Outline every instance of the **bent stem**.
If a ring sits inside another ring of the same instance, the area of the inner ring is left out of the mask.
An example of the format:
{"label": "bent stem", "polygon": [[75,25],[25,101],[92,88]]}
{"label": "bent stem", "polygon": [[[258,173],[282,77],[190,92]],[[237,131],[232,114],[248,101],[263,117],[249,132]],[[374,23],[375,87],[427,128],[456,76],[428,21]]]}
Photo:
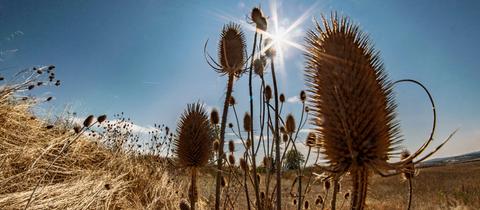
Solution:
{"label": "bent stem", "polygon": [[271,60],[271,66],[273,85],[274,89],[275,111],[275,126],[274,141],[276,145],[275,144],[276,166],[276,194],[277,192],[276,201],[276,209],[279,210],[281,209],[281,161],[280,152],[281,154],[280,147],[279,126],[279,121],[278,100],[278,93],[276,77],[273,58]]}

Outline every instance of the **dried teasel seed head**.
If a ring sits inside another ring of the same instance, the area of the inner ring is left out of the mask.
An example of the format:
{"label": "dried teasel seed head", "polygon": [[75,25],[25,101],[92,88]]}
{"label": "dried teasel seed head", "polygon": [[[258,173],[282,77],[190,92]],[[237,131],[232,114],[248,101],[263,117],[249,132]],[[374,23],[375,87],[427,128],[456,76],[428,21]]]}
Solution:
{"label": "dried teasel seed head", "polygon": [[29,85],[28,88],[28,90],[30,90],[34,89],[35,85]]}
{"label": "dried teasel seed head", "polygon": [[98,123],[102,123],[107,119],[107,115],[102,115],[98,117],[97,120]]}
{"label": "dried teasel seed head", "polygon": [[228,126],[229,128],[233,128],[233,123],[229,123]]}
{"label": "dried teasel seed head", "polygon": [[95,119],[93,115],[90,115],[84,120],[83,125],[85,127],[89,127],[94,123],[94,119]]}
{"label": "dried teasel seed head", "polygon": [[252,128],[251,123],[251,117],[249,113],[247,112],[246,112],[243,119],[244,130],[248,132],[250,132]]}
{"label": "dried teasel seed head", "polygon": [[292,201],[293,205],[295,205],[297,204],[297,200],[295,199],[293,199],[293,203]]}
{"label": "dried teasel seed head", "polygon": [[265,66],[266,62],[263,56],[260,58],[255,59],[253,65],[254,73],[261,77],[265,76],[264,75]]}
{"label": "dried teasel seed head", "polygon": [[283,126],[280,127],[280,132],[283,133],[287,133],[286,130],[287,129]]}
{"label": "dried teasel seed head", "polygon": [[304,209],[309,209],[309,202],[307,199],[304,203]]}
{"label": "dried teasel seed head", "polygon": [[245,149],[249,149],[250,148],[252,143],[249,137],[246,141],[246,146],[247,148]]}
{"label": "dried teasel seed head", "polygon": [[306,98],[306,93],[303,89],[300,93],[300,99],[302,103],[305,102]]}
{"label": "dried teasel seed head", "polygon": [[189,203],[188,205],[185,201],[181,201],[179,205],[179,209],[182,210],[190,210],[190,208]]}
{"label": "dried teasel seed head", "polygon": [[289,135],[287,133],[283,133],[282,138],[283,142],[288,142],[289,138]]}
{"label": "dried teasel seed head", "polygon": [[53,125],[48,125],[47,124],[46,129],[51,129],[55,126]]}
{"label": "dried teasel seed head", "polygon": [[264,92],[265,100],[268,101],[272,98],[272,90],[270,86],[268,84],[265,88]]}
{"label": "dried teasel seed head", "polygon": [[360,170],[371,168],[383,169],[388,163],[389,158],[394,154],[398,144],[401,140],[398,123],[395,112],[396,106],[393,96],[392,84],[389,80],[378,52],[374,48],[367,35],[360,30],[358,25],[353,24],[347,17],[338,17],[336,13],[332,13],[330,21],[323,17],[322,23],[316,23],[315,29],[309,32],[306,39],[307,44],[306,48],[308,52],[305,56],[307,60],[305,76],[310,95],[307,99],[311,108],[312,123],[322,140],[323,153],[330,164],[341,168],[345,166],[344,172],[352,171],[356,173]]}
{"label": "dried teasel seed head", "polygon": [[219,114],[217,110],[218,109],[213,108],[210,114],[210,120],[212,124],[217,125],[219,122]]}
{"label": "dried teasel seed head", "polygon": [[228,156],[228,160],[230,164],[231,165],[235,165],[235,156],[234,158],[233,154],[231,154]]}
{"label": "dried teasel seed head", "polygon": [[217,139],[216,138],[214,142],[213,140],[213,151],[218,152],[219,144],[220,146],[220,141]]}
{"label": "dried teasel seed head", "polygon": [[314,147],[316,143],[316,134],[313,132],[309,132],[309,133],[306,140],[306,145],[309,147]]}
{"label": "dried teasel seed head", "polygon": [[82,128],[81,126],[77,125],[76,124],[73,128],[75,133],[77,134],[80,133],[80,132]]}
{"label": "dried teasel seed head", "polygon": [[274,47],[274,44],[271,38],[266,38],[264,42],[265,54],[268,58],[272,59],[276,55],[276,51]]}
{"label": "dried teasel seed head", "polygon": [[279,99],[281,103],[284,103],[285,101],[285,96],[282,92],[282,94],[280,94]]}
{"label": "dried teasel seed head", "polygon": [[222,68],[220,73],[231,75],[239,76],[244,73],[243,66],[245,62],[245,49],[246,47],[244,35],[240,28],[240,25],[231,23],[224,26],[222,30],[221,37],[219,42],[218,49],[219,64],[221,64]]}
{"label": "dried teasel seed head", "polygon": [[305,106],[305,111],[307,114],[310,110],[311,109],[307,106]]}
{"label": "dried teasel seed head", "polygon": [[251,14],[251,18],[254,23],[256,24],[256,28],[263,31],[266,31],[267,27],[267,22],[265,17],[264,17],[262,12],[260,8],[256,7],[255,6],[252,10]]}
{"label": "dried teasel seed head", "polygon": [[261,199],[265,199],[265,192],[262,191],[260,194],[260,197]]}
{"label": "dried teasel seed head", "polygon": [[228,144],[229,151],[232,153],[235,151],[235,146],[233,140],[230,140]]}
{"label": "dried teasel seed head", "polygon": [[207,113],[202,105],[197,103],[187,105],[187,108],[181,116],[178,124],[177,131],[178,135],[174,139],[174,150],[179,164],[184,167],[201,167],[207,164],[212,152],[212,143],[214,140],[214,134]]}
{"label": "dried teasel seed head", "polygon": [[248,167],[247,163],[244,158],[240,158],[239,161],[240,167],[243,171],[247,171]]}
{"label": "dried teasel seed head", "polygon": [[230,96],[229,100],[229,104],[230,106],[234,106],[236,103],[235,97],[234,96]]}
{"label": "dried teasel seed head", "polygon": [[294,133],[296,128],[295,120],[292,114],[289,114],[286,119],[286,126],[285,128],[287,133],[290,134]]}

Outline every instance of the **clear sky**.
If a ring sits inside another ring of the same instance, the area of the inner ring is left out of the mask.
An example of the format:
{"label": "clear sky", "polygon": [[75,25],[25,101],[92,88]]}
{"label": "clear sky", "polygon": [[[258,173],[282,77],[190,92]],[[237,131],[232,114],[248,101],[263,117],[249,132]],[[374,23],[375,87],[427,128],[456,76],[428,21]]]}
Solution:
{"label": "clear sky", "polygon": [[[155,123],[165,123],[174,128],[179,115],[188,103],[200,101],[211,107],[221,108],[225,94],[226,77],[221,77],[208,66],[203,57],[203,47],[206,40],[210,40],[208,50],[215,58],[218,38],[223,25],[231,20],[244,21],[253,6],[261,6],[267,16],[272,17],[272,1],[215,1],[105,0],[101,1],[87,0],[72,1],[54,0],[0,0],[0,70],[3,74],[34,65],[53,64],[57,66],[57,77],[62,80],[62,87],[44,90],[55,97],[55,101],[46,107],[59,111],[67,104],[73,105],[73,110],[81,114],[110,114],[124,112],[139,125],[147,127]],[[480,47],[480,1],[451,1],[445,0],[415,1],[362,1],[358,0],[336,1],[329,0],[311,1],[291,1],[276,2],[280,30],[287,28],[298,18],[305,14],[303,22],[288,34],[288,40],[304,45],[304,33],[312,27],[313,19],[334,11],[348,16],[369,34],[376,47],[380,52],[391,80],[410,78],[419,80],[430,89],[435,99],[438,111],[438,131],[435,136],[437,144],[456,128],[461,130],[437,156],[453,155],[480,150],[480,59],[478,51]],[[396,90],[399,118],[405,139],[404,145],[411,150],[417,148],[428,136],[431,123],[431,111],[426,95],[418,88],[412,85],[400,85]],[[283,49],[284,56],[280,79],[280,89],[290,100],[286,110],[298,116],[299,104],[293,99],[304,86],[303,65],[305,61],[301,51],[291,46]],[[236,82],[234,94],[239,102],[239,113],[247,111],[247,76]],[[243,26],[247,40],[252,40],[253,32]]]}

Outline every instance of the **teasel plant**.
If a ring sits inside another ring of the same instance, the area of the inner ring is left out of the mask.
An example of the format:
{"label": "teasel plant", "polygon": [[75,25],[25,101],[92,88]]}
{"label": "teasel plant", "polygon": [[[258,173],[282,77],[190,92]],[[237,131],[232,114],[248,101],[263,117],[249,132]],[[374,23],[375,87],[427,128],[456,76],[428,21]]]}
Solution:
{"label": "teasel plant", "polygon": [[[311,111],[313,116],[311,122],[321,139],[322,152],[327,160],[327,166],[316,165],[321,169],[327,171],[335,180],[349,172],[352,178],[351,201],[351,209],[364,209],[368,188],[369,175],[373,172],[382,176],[391,176],[411,171],[409,166],[419,163],[432,155],[442,147],[451,138],[455,131],[445,140],[431,152],[415,161],[412,161],[421,155],[432,141],[436,123],[436,114],[433,99],[428,90],[420,83],[414,80],[400,80],[392,83],[387,76],[378,52],[373,47],[368,36],[364,33],[346,17],[340,17],[333,11],[329,21],[322,15],[322,26],[317,21],[315,30],[309,31],[306,38],[308,51],[305,55],[307,62],[305,73],[310,95],[309,100]],[[396,118],[396,105],[393,95],[393,89],[394,85],[401,82],[410,82],[418,85],[424,89],[427,94],[432,105],[433,115],[433,124],[430,136],[418,150],[409,156],[397,162],[389,162],[390,158],[395,157],[398,153],[402,139],[400,133],[399,122]]]}
{"label": "teasel plant", "polygon": [[216,61],[207,53],[206,48],[208,44],[208,40],[205,44],[204,49],[204,55],[206,60],[210,67],[220,74],[228,76],[227,89],[223,109],[220,131],[219,148],[217,152],[217,164],[215,209],[217,210],[220,208],[221,190],[221,183],[223,159],[222,157],[224,153],[223,150],[224,144],[226,123],[228,114],[229,102],[233,91],[234,79],[239,78],[248,70],[245,67],[247,61],[246,56],[246,50],[245,37],[238,24],[230,23],[223,27],[218,44],[218,62]]}
{"label": "teasel plant", "polygon": [[181,116],[177,128],[177,135],[174,141],[174,149],[177,160],[177,164],[182,167],[190,169],[191,175],[191,180],[189,190],[190,209],[194,210],[198,198],[198,194],[196,182],[197,178],[197,173],[199,169],[207,164],[212,152],[212,148],[214,139],[214,131],[210,123],[209,118],[203,106],[200,103],[188,104],[187,108]]}

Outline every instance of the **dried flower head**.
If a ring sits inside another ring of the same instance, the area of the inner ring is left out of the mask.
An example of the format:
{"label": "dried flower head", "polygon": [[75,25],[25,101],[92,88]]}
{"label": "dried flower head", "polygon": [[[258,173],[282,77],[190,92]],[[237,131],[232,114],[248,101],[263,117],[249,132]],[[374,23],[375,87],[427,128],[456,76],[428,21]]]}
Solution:
{"label": "dried flower head", "polygon": [[77,125],[76,124],[73,128],[75,133],[77,134],[80,133],[80,132],[82,128],[81,126]]}
{"label": "dried flower head", "polygon": [[235,146],[233,140],[230,140],[228,144],[229,151],[232,153],[235,151]]}
{"label": "dried flower head", "polygon": [[219,122],[219,114],[217,110],[218,109],[213,108],[210,114],[210,120],[212,124],[217,125]]}
{"label": "dried flower head", "polygon": [[107,115],[102,115],[98,117],[97,118],[97,122],[100,123],[104,122],[107,118]]}
{"label": "dried flower head", "polygon": [[316,143],[316,136],[314,132],[309,132],[308,137],[307,135],[306,145],[309,147],[314,147]]}
{"label": "dried flower head", "polygon": [[289,135],[287,133],[283,133],[282,138],[283,142],[288,142],[289,138]]}
{"label": "dried flower head", "polygon": [[289,114],[286,119],[286,123],[285,128],[287,133],[290,134],[294,133],[296,129],[296,127],[295,120],[292,114]]}
{"label": "dried flower head", "polygon": [[282,94],[280,94],[279,99],[281,103],[284,103],[285,101],[285,96],[282,92]]}
{"label": "dried flower head", "polygon": [[232,74],[238,77],[246,71],[243,68],[245,61],[245,49],[246,47],[244,35],[240,28],[238,24],[231,23],[224,26],[222,30],[221,36],[218,47],[218,54],[219,62],[222,68],[220,73],[231,75]]}
{"label": "dried flower head", "polygon": [[230,154],[228,157],[228,161],[230,164],[231,165],[235,165],[235,158],[233,154]]}
{"label": "dried flower head", "polygon": [[212,148],[212,143],[214,138],[214,134],[207,114],[203,106],[197,103],[187,105],[187,108],[180,118],[177,129],[178,136],[175,138],[174,143],[175,152],[178,159],[179,164],[184,167],[203,167],[211,156]]}
{"label": "dried flower head", "polygon": [[364,209],[368,184],[368,174],[370,169],[382,170],[388,165],[388,161],[396,149],[396,145],[401,141],[395,111],[396,105],[393,98],[392,85],[387,76],[378,53],[373,47],[365,33],[361,32],[358,26],[351,23],[349,19],[345,17],[340,18],[333,12],[330,22],[323,17],[323,25],[316,23],[316,31],[310,31],[306,39],[307,43],[307,52],[306,81],[311,97],[307,98],[313,116],[311,121],[322,140],[322,149],[331,170],[339,174],[350,172],[352,176],[352,183],[356,194],[352,203],[352,209]]}
{"label": "dried flower head", "polygon": [[303,89],[300,93],[300,99],[302,103],[305,102],[306,98],[306,93]]}
{"label": "dried flower head", "polygon": [[250,132],[252,128],[251,121],[251,117],[249,113],[247,112],[246,112],[243,119],[244,130],[248,132]]}
{"label": "dried flower head", "polygon": [[85,127],[89,127],[94,123],[94,119],[95,119],[93,115],[90,115],[84,120],[83,125]]}
{"label": "dried flower head", "polygon": [[272,98],[272,90],[270,86],[268,84],[265,88],[264,92],[265,100],[268,101]]}
{"label": "dried flower head", "polygon": [[229,128],[233,128],[233,123],[229,123],[228,126]]}
{"label": "dried flower head", "polygon": [[264,42],[265,54],[268,58],[272,59],[276,55],[276,51],[274,47],[274,44],[271,38],[266,38]]}
{"label": "dried flower head", "polygon": [[220,144],[218,139],[215,139],[213,143],[213,151],[217,152],[219,148],[219,144]]}
{"label": "dried flower head", "polygon": [[265,76],[264,75],[264,72],[266,64],[266,58],[264,56],[260,56],[260,58],[255,59],[253,65],[254,73],[261,77]]}
{"label": "dried flower head", "polygon": [[309,209],[309,203],[307,199],[304,203],[304,209]]}

